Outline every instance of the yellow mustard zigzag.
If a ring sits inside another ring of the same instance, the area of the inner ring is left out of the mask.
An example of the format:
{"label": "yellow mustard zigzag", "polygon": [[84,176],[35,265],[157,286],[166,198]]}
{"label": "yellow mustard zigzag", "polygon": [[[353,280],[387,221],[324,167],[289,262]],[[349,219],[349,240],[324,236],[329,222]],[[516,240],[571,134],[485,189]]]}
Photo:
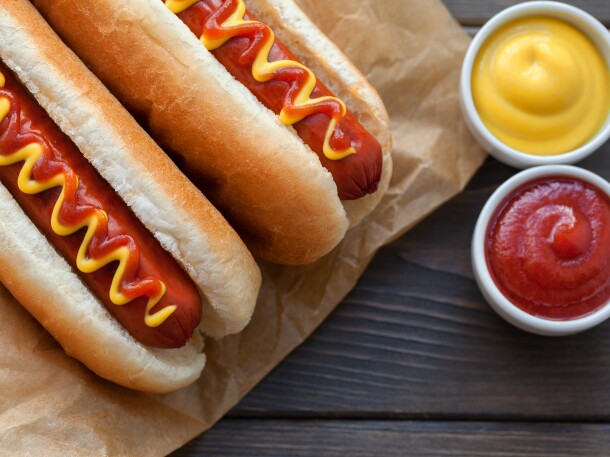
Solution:
{"label": "yellow mustard zigzag", "polygon": [[[73,226],[63,225],[58,218],[65,201],[66,186],[75,192],[78,187],[78,177],[74,175],[70,183],[65,173],[59,173],[45,182],[38,182],[32,176],[32,171],[35,164],[44,153],[43,146],[39,143],[33,142],[7,155],[0,154],[0,166],[7,166],[23,161],[24,164],[18,175],[18,186],[21,191],[28,195],[37,194],[56,187],[62,187],[62,191],[53,209],[51,221],[52,230],[59,236],[68,236],[87,226],[86,233],[78,252],[76,260],[76,264],[79,270],[85,273],[91,273],[114,261],[119,262],[110,287],[109,295],[112,302],[117,305],[123,305],[128,303],[132,300],[121,292],[121,284],[130,255],[129,249],[125,246],[119,247],[101,258],[96,259],[86,257],[92,239],[99,227],[108,223],[108,216],[104,210],[96,208],[94,212]],[[159,294],[149,298],[147,305],[144,319],[147,326],[155,327],[163,323],[176,309],[176,305],[166,307],[151,315],[150,310],[158,303],[165,294],[167,286],[160,280],[161,290]],[[0,96],[0,123],[8,115],[11,106],[8,98]],[[0,72],[0,88],[4,88],[5,78]]]}
{"label": "yellow mustard zigzag", "polygon": [[[273,31],[269,27],[265,26],[268,30],[269,34],[263,43],[255,58],[252,69],[252,75],[258,82],[266,82],[273,79],[277,70],[287,67],[295,67],[304,70],[307,74],[307,81],[300,89],[294,100],[294,107],[299,109],[327,101],[334,101],[340,105],[341,111],[332,115],[326,133],[323,148],[324,155],[330,160],[339,160],[357,152],[353,146],[340,150],[334,150],[330,145],[330,141],[338,121],[345,116],[347,110],[343,101],[335,97],[329,96],[320,97],[313,99],[311,97],[317,81],[315,76],[309,68],[294,60],[282,60],[269,62],[269,55],[275,40]],[[243,0],[236,0],[236,9],[221,25],[221,30],[227,34],[221,39],[208,39],[205,35],[205,29],[200,39],[204,46],[210,51],[218,48],[232,38],[242,34],[242,26],[249,24],[263,24],[258,21],[250,21],[244,20],[246,9]],[[164,3],[173,13],[178,14],[201,0],[168,0]],[[290,114],[283,108],[279,115],[279,120],[285,125],[291,125],[301,120],[309,114]]]}

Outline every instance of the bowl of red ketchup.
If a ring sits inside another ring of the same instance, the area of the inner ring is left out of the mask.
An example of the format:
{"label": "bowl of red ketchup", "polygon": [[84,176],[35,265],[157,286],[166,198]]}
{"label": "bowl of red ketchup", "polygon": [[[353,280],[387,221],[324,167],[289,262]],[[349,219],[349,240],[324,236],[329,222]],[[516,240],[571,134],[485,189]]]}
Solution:
{"label": "bowl of red ketchup", "polygon": [[556,336],[574,334],[593,327],[610,317],[610,183],[596,174],[577,167],[565,165],[547,165],[528,169],[515,175],[496,190],[486,203],[476,224],[472,244],[472,259],[474,275],[484,297],[495,311],[507,321],[524,330],[539,334]]}

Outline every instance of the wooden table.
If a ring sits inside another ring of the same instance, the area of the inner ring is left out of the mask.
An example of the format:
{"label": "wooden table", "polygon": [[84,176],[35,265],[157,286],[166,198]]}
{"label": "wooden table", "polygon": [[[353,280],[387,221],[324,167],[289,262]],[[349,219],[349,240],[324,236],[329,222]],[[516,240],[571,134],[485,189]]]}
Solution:
{"label": "wooden table", "polygon": [[[540,337],[521,332],[503,321],[485,303],[474,282],[470,264],[470,241],[477,216],[489,195],[516,171],[489,158],[464,192],[453,199],[396,242],[381,249],[353,291],[314,335],[292,354],[214,428],[172,455],[176,456],[448,456],[610,456],[610,321],[578,336],[559,338]],[[498,10],[517,2],[511,0],[445,0],[448,7],[471,34]],[[610,180],[610,143],[580,165]],[[610,25],[610,0],[571,0],[576,4]]]}

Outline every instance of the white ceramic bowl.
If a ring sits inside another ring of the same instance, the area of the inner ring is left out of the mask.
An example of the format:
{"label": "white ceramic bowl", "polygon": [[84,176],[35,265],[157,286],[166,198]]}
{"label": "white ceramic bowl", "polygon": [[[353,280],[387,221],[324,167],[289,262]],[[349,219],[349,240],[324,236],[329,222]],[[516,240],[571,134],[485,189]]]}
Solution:
{"label": "white ceramic bowl", "polygon": [[604,305],[592,313],[582,317],[570,320],[553,320],[536,317],[522,310],[508,300],[497,287],[489,271],[485,253],[485,240],[490,221],[498,206],[515,190],[528,182],[546,177],[569,177],[576,178],[589,183],[606,193],[610,199],[610,183],[596,174],[577,167],[566,165],[546,165],[528,169],[517,174],[508,180],[497,189],[488,200],[480,214],[475,228],[471,247],[473,271],[478,285],[484,297],[491,306],[499,315],[512,324],[524,330],[541,335],[558,336],[578,333],[597,325],[610,317],[610,300]]}
{"label": "white ceramic bowl", "polygon": [[523,17],[544,16],[560,19],[576,27],[588,36],[601,52],[610,68],[610,32],[597,20],[589,14],[577,8],[567,4],[549,1],[533,1],[519,4],[508,8],[499,13],[486,23],[473,39],[464,59],[461,73],[460,90],[461,103],[467,124],[475,137],[484,149],[499,160],[508,165],[521,169],[537,165],[574,163],[584,158],[599,148],[610,136],[610,114],[601,129],[592,139],[582,146],[574,150],[561,154],[546,156],[540,156],[521,152],[508,146],[495,137],[486,127],[479,116],[474,104],[471,88],[471,78],[474,61],[482,45],[492,33],[507,23]]}

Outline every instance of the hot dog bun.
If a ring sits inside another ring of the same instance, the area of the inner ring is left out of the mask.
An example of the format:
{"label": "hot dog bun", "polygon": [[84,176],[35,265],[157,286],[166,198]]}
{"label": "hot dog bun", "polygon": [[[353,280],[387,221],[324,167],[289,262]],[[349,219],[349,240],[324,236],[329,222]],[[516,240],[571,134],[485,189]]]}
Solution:
{"label": "hot dog bun", "polygon": [[[260,285],[260,271],[238,236],[205,198],[184,176],[101,84],[51,30],[28,1],[22,0],[0,0],[0,58],[17,76],[56,123],[70,138],[167,251],[176,259],[197,285],[204,305],[201,330],[216,338],[240,331],[250,319]],[[86,287],[64,259],[53,248],[28,218],[5,188],[0,185],[0,279],[17,299],[39,320],[68,352],[103,377],[131,388],[159,392],[177,389],[199,377],[206,358],[201,352],[202,338],[196,333],[188,345],[180,349],[152,349],[137,342],[117,323]]]}
{"label": "hot dog bun", "polygon": [[318,158],[289,127],[283,126],[273,112],[263,106],[248,89],[234,79],[181,21],[160,0],[97,0],[85,2],[74,0],[34,0],[34,3],[67,43],[134,114],[204,191],[237,230],[254,254],[278,263],[303,264],[316,260],[337,245],[349,227],[358,223],[376,206],[387,188],[391,173],[391,142],[386,111],[377,93],[343,55],[307,18],[291,1],[247,1],[247,6],[268,23],[313,71],[342,98],[364,126],[377,138],[383,149],[382,175],[377,192],[357,200],[342,202],[338,197],[336,184]]}

